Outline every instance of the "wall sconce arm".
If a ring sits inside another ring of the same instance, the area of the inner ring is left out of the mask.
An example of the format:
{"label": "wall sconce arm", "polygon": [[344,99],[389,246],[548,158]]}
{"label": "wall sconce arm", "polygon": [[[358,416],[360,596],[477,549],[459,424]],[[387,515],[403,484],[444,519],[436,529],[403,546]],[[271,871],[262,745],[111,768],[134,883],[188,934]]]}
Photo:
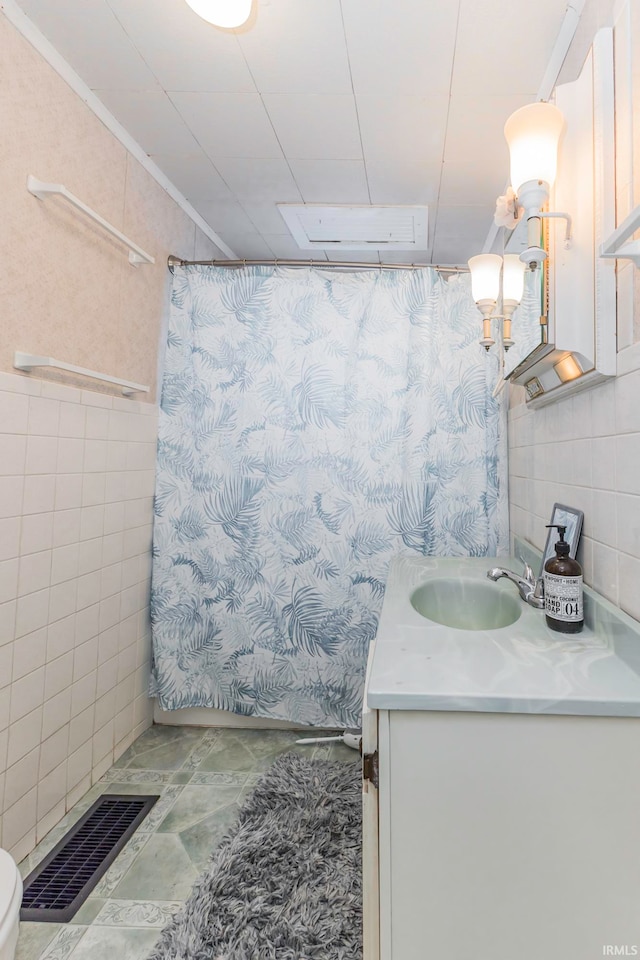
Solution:
{"label": "wall sconce arm", "polygon": [[572,240],[572,219],[571,215],[565,212],[541,212],[537,215],[541,218],[558,218],[566,220],[566,227],[564,241],[564,245],[565,249],[570,249]]}

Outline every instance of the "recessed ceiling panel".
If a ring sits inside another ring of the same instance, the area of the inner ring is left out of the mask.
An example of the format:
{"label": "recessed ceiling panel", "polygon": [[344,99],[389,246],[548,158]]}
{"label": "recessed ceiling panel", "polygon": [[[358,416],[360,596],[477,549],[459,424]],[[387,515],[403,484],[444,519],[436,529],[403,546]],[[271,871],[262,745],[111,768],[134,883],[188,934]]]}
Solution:
{"label": "recessed ceiling panel", "polygon": [[428,246],[428,220],[426,207],[362,206],[338,205],[334,206],[282,204],[277,206],[301,250],[318,248],[327,250],[338,248],[345,250],[425,250]]}

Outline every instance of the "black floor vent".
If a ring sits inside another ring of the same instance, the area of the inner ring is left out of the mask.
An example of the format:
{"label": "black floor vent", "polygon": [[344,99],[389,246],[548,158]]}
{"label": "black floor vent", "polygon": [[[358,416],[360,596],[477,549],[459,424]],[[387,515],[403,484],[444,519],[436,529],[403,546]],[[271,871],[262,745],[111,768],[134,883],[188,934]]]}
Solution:
{"label": "black floor vent", "polygon": [[23,921],[66,922],[71,919],[158,799],[158,796],[137,796],[108,794],[98,799],[24,881],[24,893],[20,916]]}

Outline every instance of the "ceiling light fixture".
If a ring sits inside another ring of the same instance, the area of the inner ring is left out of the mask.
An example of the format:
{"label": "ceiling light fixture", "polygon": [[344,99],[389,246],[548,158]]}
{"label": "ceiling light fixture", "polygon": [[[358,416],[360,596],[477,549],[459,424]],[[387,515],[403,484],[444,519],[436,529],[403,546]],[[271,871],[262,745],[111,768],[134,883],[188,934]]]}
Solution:
{"label": "ceiling light fixture", "polygon": [[511,183],[517,196],[516,207],[523,207],[527,221],[528,245],[519,258],[533,269],[547,258],[547,254],[540,244],[540,218],[545,217],[558,217],[567,220],[565,243],[569,243],[571,235],[571,217],[565,213],[542,212],[542,208],[547,202],[556,176],[558,148],[559,141],[564,128],[564,118],[562,112],[551,103],[540,102],[530,104],[515,111],[506,121],[504,132],[510,151]]}
{"label": "ceiling light fixture", "polygon": [[[511,325],[513,313],[523,298],[525,264],[516,254],[508,254],[504,258],[494,254],[482,254],[471,258],[468,263],[471,274],[472,296],[483,317],[483,337],[480,342],[487,351],[496,343],[491,334],[491,321],[497,319],[503,319],[503,346],[506,351],[514,344],[511,334]],[[495,313],[500,296],[502,300],[502,313]],[[502,272],[502,295],[499,287]]]}
{"label": "ceiling light fixture", "polygon": [[251,12],[252,0],[186,0],[187,4],[204,20],[218,27],[232,29],[242,26],[248,19]]}

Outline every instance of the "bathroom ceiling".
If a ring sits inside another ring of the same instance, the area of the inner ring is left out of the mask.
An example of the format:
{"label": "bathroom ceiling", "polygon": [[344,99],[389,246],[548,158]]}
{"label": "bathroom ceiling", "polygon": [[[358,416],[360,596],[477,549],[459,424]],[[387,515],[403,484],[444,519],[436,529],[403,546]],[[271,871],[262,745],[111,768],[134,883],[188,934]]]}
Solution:
{"label": "bathroom ceiling", "polygon": [[[410,254],[413,262],[460,264],[482,249],[490,227],[496,198],[508,179],[508,153],[501,129],[511,111],[535,99],[565,13],[567,0],[433,0],[259,0],[252,28],[226,33],[204,22],[181,0],[18,0],[20,7],[239,258],[306,257],[291,236],[275,204],[285,202],[337,204],[429,204],[429,249],[422,255]],[[407,253],[357,253],[358,260],[406,262]],[[331,259],[353,259],[353,252],[330,253]]]}

